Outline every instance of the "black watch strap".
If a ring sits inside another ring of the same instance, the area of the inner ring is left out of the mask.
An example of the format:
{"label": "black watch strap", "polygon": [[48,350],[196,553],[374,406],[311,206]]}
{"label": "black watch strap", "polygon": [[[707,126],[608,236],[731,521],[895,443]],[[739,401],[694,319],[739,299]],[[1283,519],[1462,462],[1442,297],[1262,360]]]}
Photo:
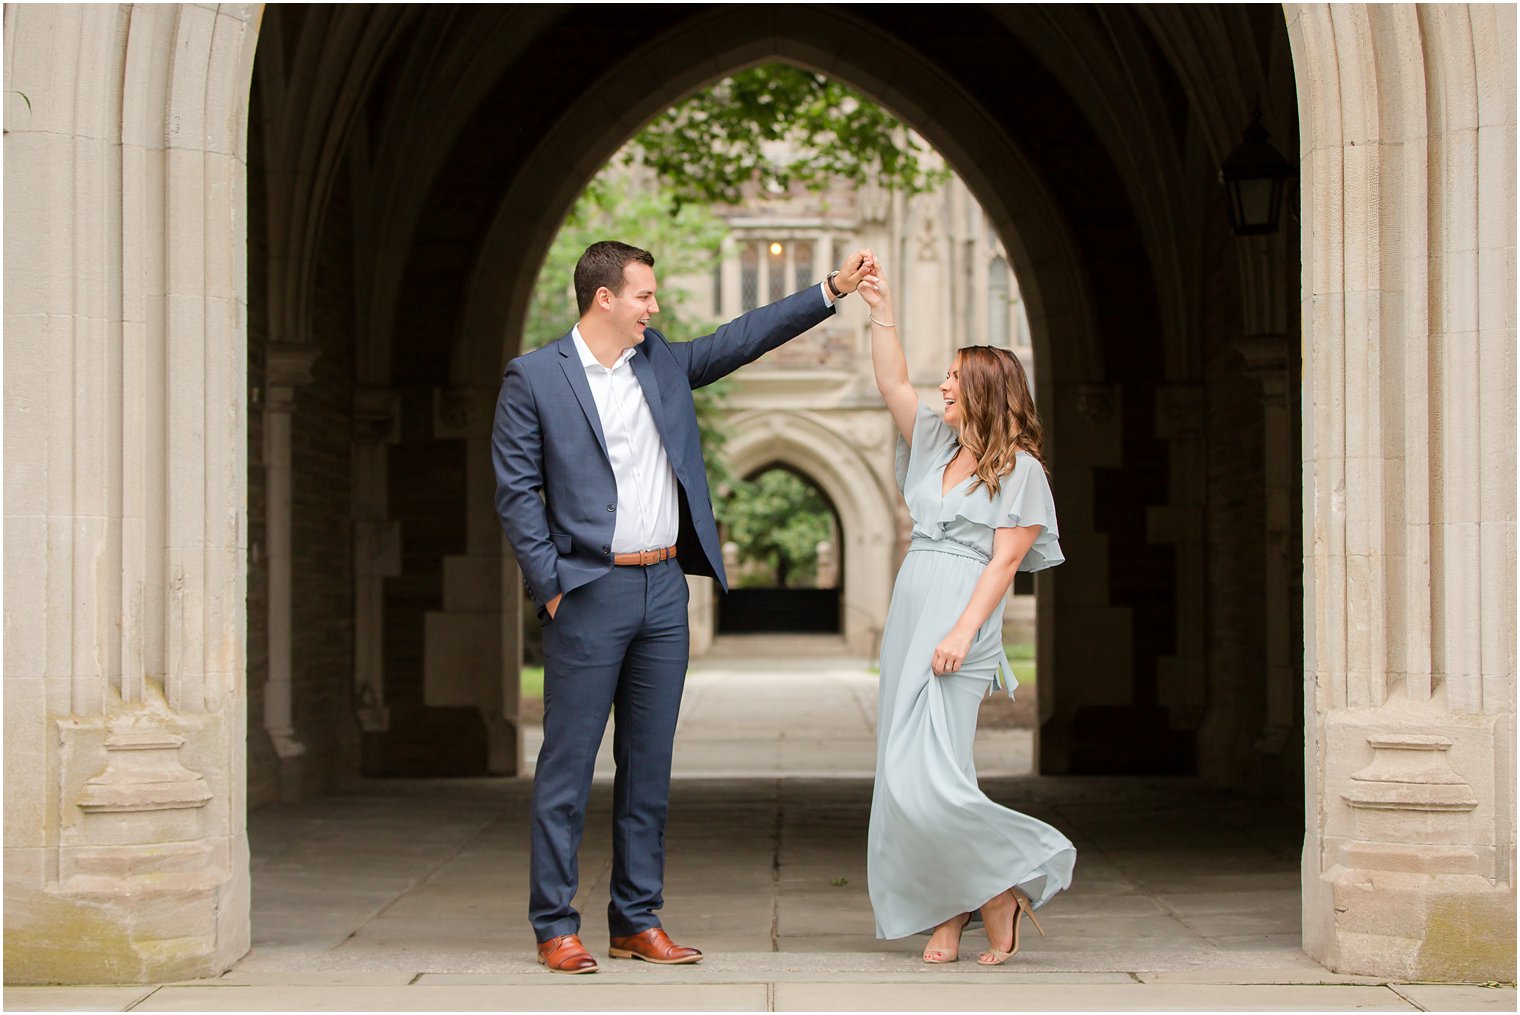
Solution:
{"label": "black watch strap", "polygon": [[845,294],[835,285],[834,278],[841,272],[838,268],[826,275],[826,285],[836,300],[842,299]]}

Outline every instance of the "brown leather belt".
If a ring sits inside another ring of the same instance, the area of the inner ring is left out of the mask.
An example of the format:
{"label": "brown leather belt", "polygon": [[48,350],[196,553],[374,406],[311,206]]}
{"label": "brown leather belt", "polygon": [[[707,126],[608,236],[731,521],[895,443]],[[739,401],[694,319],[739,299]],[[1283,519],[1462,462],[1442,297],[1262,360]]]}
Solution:
{"label": "brown leather belt", "polygon": [[614,555],[614,564],[620,566],[648,566],[674,558],[677,553],[677,546],[671,546],[666,548],[626,553],[619,553]]}

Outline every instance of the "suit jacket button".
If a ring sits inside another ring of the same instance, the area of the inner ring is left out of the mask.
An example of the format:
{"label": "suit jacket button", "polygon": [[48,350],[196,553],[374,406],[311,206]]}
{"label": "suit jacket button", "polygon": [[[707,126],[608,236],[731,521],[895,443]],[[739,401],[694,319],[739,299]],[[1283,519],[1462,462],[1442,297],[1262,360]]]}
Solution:
{"label": "suit jacket button", "polygon": [[616,508],[615,503],[609,503],[607,506],[607,512],[615,512]]}
{"label": "suit jacket button", "polygon": [[611,551],[609,546],[605,545],[601,548],[604,555],[610,555]]}

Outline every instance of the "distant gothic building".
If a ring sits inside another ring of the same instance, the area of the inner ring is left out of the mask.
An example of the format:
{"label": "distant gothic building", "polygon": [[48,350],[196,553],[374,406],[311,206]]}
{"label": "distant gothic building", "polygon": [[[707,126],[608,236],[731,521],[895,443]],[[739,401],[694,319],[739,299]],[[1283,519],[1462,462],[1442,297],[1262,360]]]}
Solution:
{"label": "distant gothic building", "polygon": [[[882,257],[891,282],[911,376],[928,405],[939,408],[937,388],[958,346],[988,344],[1014,350],[1036,382],[1030,331],[1016,280],[994,225],[959,175],[925,193],[907,196],[873,185],[836,184],[823,193],[763,199],[719,212],[729,231],[710,280],[687,278],[674,280],[697,295],[696,302],[713,320],[727,320],[817,281],[851,251],[867,246]],[[891,584],[906,543],[906,518],[892,473],[895,432],[875,386],[870,363],[870,329],[866,308],[858,298],[847,298],[834,317],[737,373],[735,389],[724,400],[730,437],[725,456],[734,474],[743,477],[770,465],[793,469],[818,487],[834,507],[839,527],[840,630],[853,652],[875,655],[886,615]],[[692,613],[694,650],[702,652],[710,638],[715,605],[712,587],[705,582],[693,582]],[[1025,601],[1019,615],[1032,616],[1033,601]]]}

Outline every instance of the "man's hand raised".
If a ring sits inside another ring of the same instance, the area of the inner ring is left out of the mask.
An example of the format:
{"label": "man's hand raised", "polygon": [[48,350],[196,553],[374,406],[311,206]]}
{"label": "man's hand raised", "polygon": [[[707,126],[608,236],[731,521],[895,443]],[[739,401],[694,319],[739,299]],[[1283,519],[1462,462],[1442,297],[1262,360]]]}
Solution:
{"label": "man's hand raised", "polygon": [[855,292],[863,278],[868,274],[869,252],[865,250],[860,250],[848,256],[842,264],[837,275],[833,279],[833,285],[840,293],[845,295]]}

